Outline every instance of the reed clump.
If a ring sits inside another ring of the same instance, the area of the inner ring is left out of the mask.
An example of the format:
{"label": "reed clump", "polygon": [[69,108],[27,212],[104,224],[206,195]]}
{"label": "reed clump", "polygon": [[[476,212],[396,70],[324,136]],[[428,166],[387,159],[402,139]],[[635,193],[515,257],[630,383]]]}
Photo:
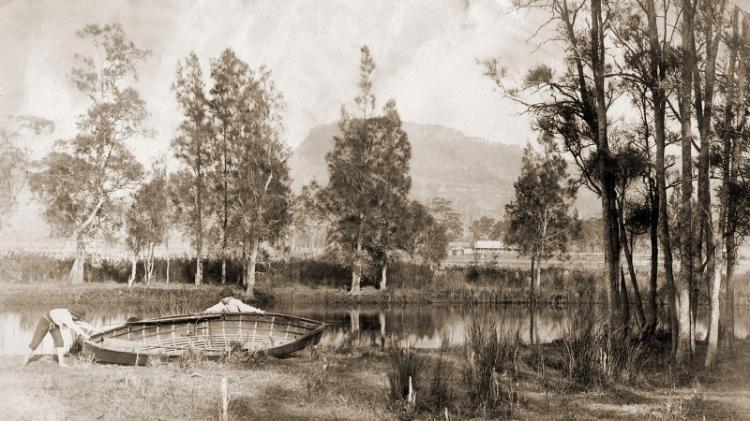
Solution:
{"label": "reed clump", "polygon": [[509,415],[518,401],[519,355],[522,346],[519,336],[515,334],[500,335],[495,324],[482,319],[475,319],[469,326],[466,336],[466,344],[464,348],[464,358],[463,381],[470,407],[475,409],[483,416],[491,416],[503,413]]}

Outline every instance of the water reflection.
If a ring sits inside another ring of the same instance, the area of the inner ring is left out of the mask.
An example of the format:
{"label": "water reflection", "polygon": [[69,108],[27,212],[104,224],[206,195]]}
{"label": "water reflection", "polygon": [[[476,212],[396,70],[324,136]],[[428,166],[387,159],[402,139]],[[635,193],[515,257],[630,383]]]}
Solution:
{"label": "water reflection", "polygon": [[[588,317],[594,317],[602,312],[602,307],[573,308],[559,309],[518,305],[496,306],[487,305],[473,306],[436,305],[383,308],[376,306],[362,306],[351,308],[327,305],[311,306],[280,305],[267,310],[320,320],[327,323],[329,327],[321,340],[321,345],[331,347],[378,347],[396,345],[404,347],[435,348],[463,345],[466,331],[472,321],[480,318],[495,323],[501,335],[518,335],[523,342],[531,344],[547,343],[561,338],[568,328],[568,324],[574,311],[585,311]],[[17,355],[25,353],[38,319],[49,308],[43,307],[19,307],[0,310],[0,355]],[[168,315],[166,311],[153,310],[141,311],[137,306],[90,309],[88,320],[95,328],[104,329],[121,324],[131,316],[151,317]],[[736,312],[736,333],[739,338],[747,338],[750,325],[750,307],[737,307]],[[698,337],[704,337],[707,325],[707,314],[701,314],[697,327]],[[52,341],[48,336],[41,345],[40,352],[53,353]]]}

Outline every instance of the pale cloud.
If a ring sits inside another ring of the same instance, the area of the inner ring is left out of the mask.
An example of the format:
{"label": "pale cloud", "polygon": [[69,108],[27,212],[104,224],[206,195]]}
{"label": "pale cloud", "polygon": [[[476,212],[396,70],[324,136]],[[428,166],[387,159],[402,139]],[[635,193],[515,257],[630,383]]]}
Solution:
{"label": "pale cloud", "polygon": [[[56,121],[56,137],[69,137],[75,133],[75,117],[88,106],[84,98],[75,91],[68,78],[74,54],[88,49],[74,34],[86,24],[119,22],[138,47],[152,49],[152,56],[140,68],[141,77],[137,87],[152,113],[147,125],[158,132],[154,139],[136,139],[131,142],[138,157],[146,162],[154,155],[166,151],[181,117],[170,89],[177,61],[194,50],[201,58],[207,75],[209,60],[229,46],[253,67],[268,66],[287,101],[285,121],[287,143],[296,147],[314,125],[336,121],[341,106],[355,96],[360,45],[370,46],[377,64],[375,85],[380,104],[394,97],[405,120],[446,125],[494,141],[523,144],[531,135],[526,118],[514,115],[521,110],[495,92],[475,60],[492,56],[503,57],[505,63],[520,71],[535,63],[528,57],[535,44],[527,39],[541,20],[511,10],[506,1],[418,1],[384,2],[329,0],[307,1],[193,1],[124,1],[118,2],[33,0],[12,2],[0,7],[0,35],[5,39],[0,51],[6,73],[0,82],[0,114],[36,114]],[[49,141],[34,148],[44,150],[50,145]]]}

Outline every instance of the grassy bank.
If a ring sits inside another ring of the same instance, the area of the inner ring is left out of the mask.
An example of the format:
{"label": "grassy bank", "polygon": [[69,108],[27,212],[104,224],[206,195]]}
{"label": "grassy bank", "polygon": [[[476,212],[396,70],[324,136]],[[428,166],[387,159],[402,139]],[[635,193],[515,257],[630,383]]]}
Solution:
{"label": "grassy bank", "polygon": [[[467,388],[466,358],[462,349],[398,351],[377,348],[359,349],[318,349],[304,352],[285,360],[257,359],[210,362],[194,360],[158,364],[150,367],[123,367],[92,364],[83,357],[70,358],[71,369],[59,369],[50,357],[45,357],[24,368],[18,367],[21,357],[0,357],[0,378],[6,419],[118,419],[167,420],[217,419],[219,414],[221,377],[228,378],[230,394],[230,420],[253,419],[445,419],[446,408],[450,419],[603,419],[745,419],[750,416],[750,382],[745,375],[750,362],[749,343],[739,343],[734,357],[724,355],[718,368],[710,372],[699,372],[692,383],[675,386],[666,366],[646,367],[631,379],[611,384],[598,384],[582,387],[567,374],[565,363],[566,348],[562,343],[542,347],[545,364],[538,364],[539,347],[522,347],[517,354],[506,354],[505,367],[511,362],[515,367],[512,379],[505,374],[491,379],[500,391],[512,383],[512,395],[506,399],[501,395],[482,415]],[[408,361],[395,362],[394,352],[413,352],[424,365],[424,379],[439,379],[444,388],[425,387],[425,380],[415,380],[416,398],[413,404],[400,400],[399,391],[393,392],[393,368]],[[443,393],[442,401],[430,401],[435,393]],[[436,361],[442,361],[443,369],[433,370]]]}
{"label": "grassy bank", "polygon": [[[79,303],[99,307],[136,305],[147,310],[150,305],[159,312],[170,313],[180,313],[191,312],[199,308],[204,308],[217,302],[221,286],[209,285],[196,286],[188,285],[155,283],[150,286],[139,285],[129,288],[125,285],[112,282],[91,283],[75,286],[66,283],[56,282],[55,283],[35,284],[0,283],[0,304],[17,306],[30,305],[68,305],[72,303]],[[269,304],[273,298],[260,290],[254,297],[243,297],[247,302],[263,305]]]}
{"label": "grassy bank", "polygon": [[[148,286],[138,284],[131,288],[126,285],[112,282],[102,282],[74,286],[63,283],[31,284],[0,283],[0,304],[20,306],[25,305],[68,305],[72,303],[80,303],[99,307],[109,305],[135,305],[146,309],[151,306],[163,313],[185,313],[214,304],[218,299],[222,285],[207,285],[197,286],[181,284],[165,284],[155,282]],[[520,304],[529,302],[528,290],[524,288],[515,288],[467,285],[446,289],[392,288],[382,291],[369,287],[363,289],[361,295],[353,296],[344,290],[329,287],[287,286],[273,286],[261,285],[252,297],[242,293],[239,288],[235,288],[238,297],[251,304],[263,307],[274,303],[301,304],[340,304],[345,305],[368,304],[396,305],[405,304],[430,304],[449,303],[472,304],[486,303],[501,304]],[[539,304],[558,305],[587,301],[586,296],[571,292],[554,290],[542,290],[538,299]]]}

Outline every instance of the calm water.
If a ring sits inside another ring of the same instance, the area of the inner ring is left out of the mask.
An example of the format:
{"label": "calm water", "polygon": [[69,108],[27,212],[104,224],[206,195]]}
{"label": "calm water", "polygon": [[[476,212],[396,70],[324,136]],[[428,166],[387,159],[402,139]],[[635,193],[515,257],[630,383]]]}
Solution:
{"label": "calm water", "polygon": [[[322,305],[301,307],[280,305],[266,310],[320,320],[330,324],[321,341],[322,346],[336,347],[343,346],[378,346],[384,336],[389,344],[422,348],[434,348],[464,344],[465,333],[472,320],[484,317],[494,322],[503,333],[518,333],[522,340],[529,342],[531,338],[542,343],[550,342],[561,337],[568,328],[574,312],[583,311],[592,318],[602,310],[596,308],[534,309],[521,305],[505,306],[481,305],[472,307],[440,305],[382,308],[375,306],[362,306],[355,308]],[[25,353],[37,322],[47,308],[13,307],[0,310],[0,355],[17,355]],[[150,317],[168,315],[165,313],[140,311],[137,307],[122,307],[90,309],[87,319],[96,328],[102,329],[122,324],[129,316]],[[736,312],[736,333],[739,338],[746,338],[750,329],[750,307],[737,307]],[[41,346],[42,353],[52,353],[53,347],[49,334]],[[699,337],[705,334],[707,314],[702,314],[698,326]]]}

